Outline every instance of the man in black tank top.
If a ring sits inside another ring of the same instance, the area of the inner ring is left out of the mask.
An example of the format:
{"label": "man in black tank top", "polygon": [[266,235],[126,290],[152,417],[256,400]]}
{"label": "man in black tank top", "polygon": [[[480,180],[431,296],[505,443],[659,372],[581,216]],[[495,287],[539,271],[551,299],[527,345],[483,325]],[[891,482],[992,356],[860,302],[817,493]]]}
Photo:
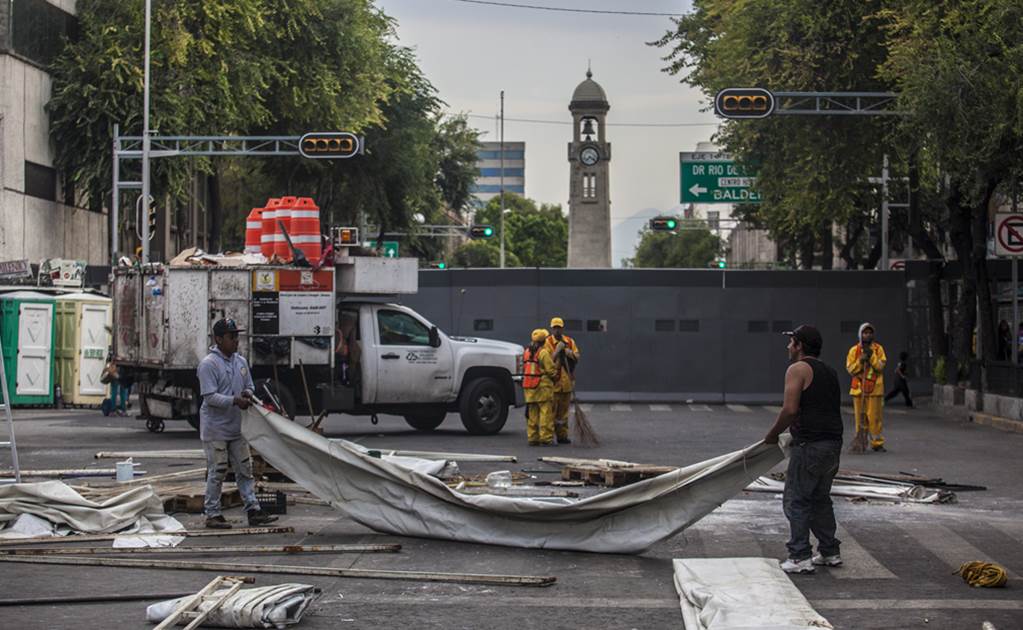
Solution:
{"label": "man in black tank top", "polygon": [[[816,566],[837,567],[843,563],[839,552],[840,541],[835,537],[837,528],[830,494],[833,480],[838,470],[842,444],[843,427],[840,406],[840,387],[836,371],[819,360],[823,340],[815,327],[803,325],[785,335],[789,335],[788,353],[792,363],[786,371],[783,406],[774,424],[763,440],[769,444],[777,443],[779,434],[788,428],[792,437],[783,499],[784,513],[790,524],[790,539],[787,544],[788,558],[780,564],[786,573],[813,573]],[[813,555],[809,536],[812,531],[818,542],[818,553]]]}

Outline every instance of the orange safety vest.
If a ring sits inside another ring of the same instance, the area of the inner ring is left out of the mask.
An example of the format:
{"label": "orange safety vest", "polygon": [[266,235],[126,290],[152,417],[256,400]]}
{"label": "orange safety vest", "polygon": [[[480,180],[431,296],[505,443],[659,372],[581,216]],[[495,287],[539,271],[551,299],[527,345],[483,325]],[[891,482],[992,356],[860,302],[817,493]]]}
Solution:
{"label": "orange safety vest", "polygon": [[541,380],[541,369],[538,360],[535,358],[538,351],[531,354],[531,348],[525,348],[523,355],[523,366],[524,374],[522,383],[523,389],[534,389],[539,387]]}
{"label": "orange safety vest", "polygon": [[[866,395],[874,391],[879,375],[869,363],[865,366],[866,379],[862,379],[857,375],[852,378],[852,389],[858,389]],[[863,352],[862,344],[857,344],[856,349],[856,360],[860,362]]]}

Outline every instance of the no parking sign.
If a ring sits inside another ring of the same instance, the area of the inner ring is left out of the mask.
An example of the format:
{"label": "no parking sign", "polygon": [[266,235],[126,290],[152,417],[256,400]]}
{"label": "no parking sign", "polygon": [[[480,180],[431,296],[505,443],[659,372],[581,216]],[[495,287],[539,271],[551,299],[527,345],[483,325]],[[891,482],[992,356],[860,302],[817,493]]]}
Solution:
{"label": "no parking sign", "polygon": [[995,215],[995,252],[997,256],[1023,256],[1023,214],[999,213]]}

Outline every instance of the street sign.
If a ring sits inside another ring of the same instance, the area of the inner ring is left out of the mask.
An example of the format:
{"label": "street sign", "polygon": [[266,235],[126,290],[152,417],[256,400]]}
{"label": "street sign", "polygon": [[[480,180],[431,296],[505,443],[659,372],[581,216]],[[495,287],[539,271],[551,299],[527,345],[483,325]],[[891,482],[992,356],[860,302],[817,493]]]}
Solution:
{"label": "street sign", "polygon": [[995,217],[996,234],[995,243],[995,255],[1000,256],[1023,256],[1023,214],[997,213]]}
{"label": "street sign", "polygon": [[680,203],[759,203],[761,199],[759,193],[753,189],[756,182],[756,177],[747,175],[743,169],[727,154],[710,152],[680,152]]}
{"label": "street sign", "polygon": [[28,260],[13,260],[11,261],[4,261],[0,262],[0,279],[13,279],[18,278],[31,277],[31,269]]}
{"label": "street sign", "polygon": [[[396,241],[389,241],[383,240],[382,255],[387,258],[398,258],[399,252],[399,243]],[[367,242],[366,247],[373,249],[377,248],[377,240],[371,240]]]}

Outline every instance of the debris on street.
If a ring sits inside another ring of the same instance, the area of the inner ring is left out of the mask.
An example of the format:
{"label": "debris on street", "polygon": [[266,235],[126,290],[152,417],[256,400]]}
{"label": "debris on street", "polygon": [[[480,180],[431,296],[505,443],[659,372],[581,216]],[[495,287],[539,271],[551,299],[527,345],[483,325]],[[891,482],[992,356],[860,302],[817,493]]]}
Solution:
{"label": "debris on street", "polygon": [[241,589],[241,582],[234,578],[220,576],[195,595],[150,605],[146,610],[146,620],[152,623],[163,622],[156,628],[168,628],[189,619],[195,625],[230,628],[281,628],[299,623],[303,615],[321,594],[321,590],[311,585],[296,583],[290,583],[246,589]]}

